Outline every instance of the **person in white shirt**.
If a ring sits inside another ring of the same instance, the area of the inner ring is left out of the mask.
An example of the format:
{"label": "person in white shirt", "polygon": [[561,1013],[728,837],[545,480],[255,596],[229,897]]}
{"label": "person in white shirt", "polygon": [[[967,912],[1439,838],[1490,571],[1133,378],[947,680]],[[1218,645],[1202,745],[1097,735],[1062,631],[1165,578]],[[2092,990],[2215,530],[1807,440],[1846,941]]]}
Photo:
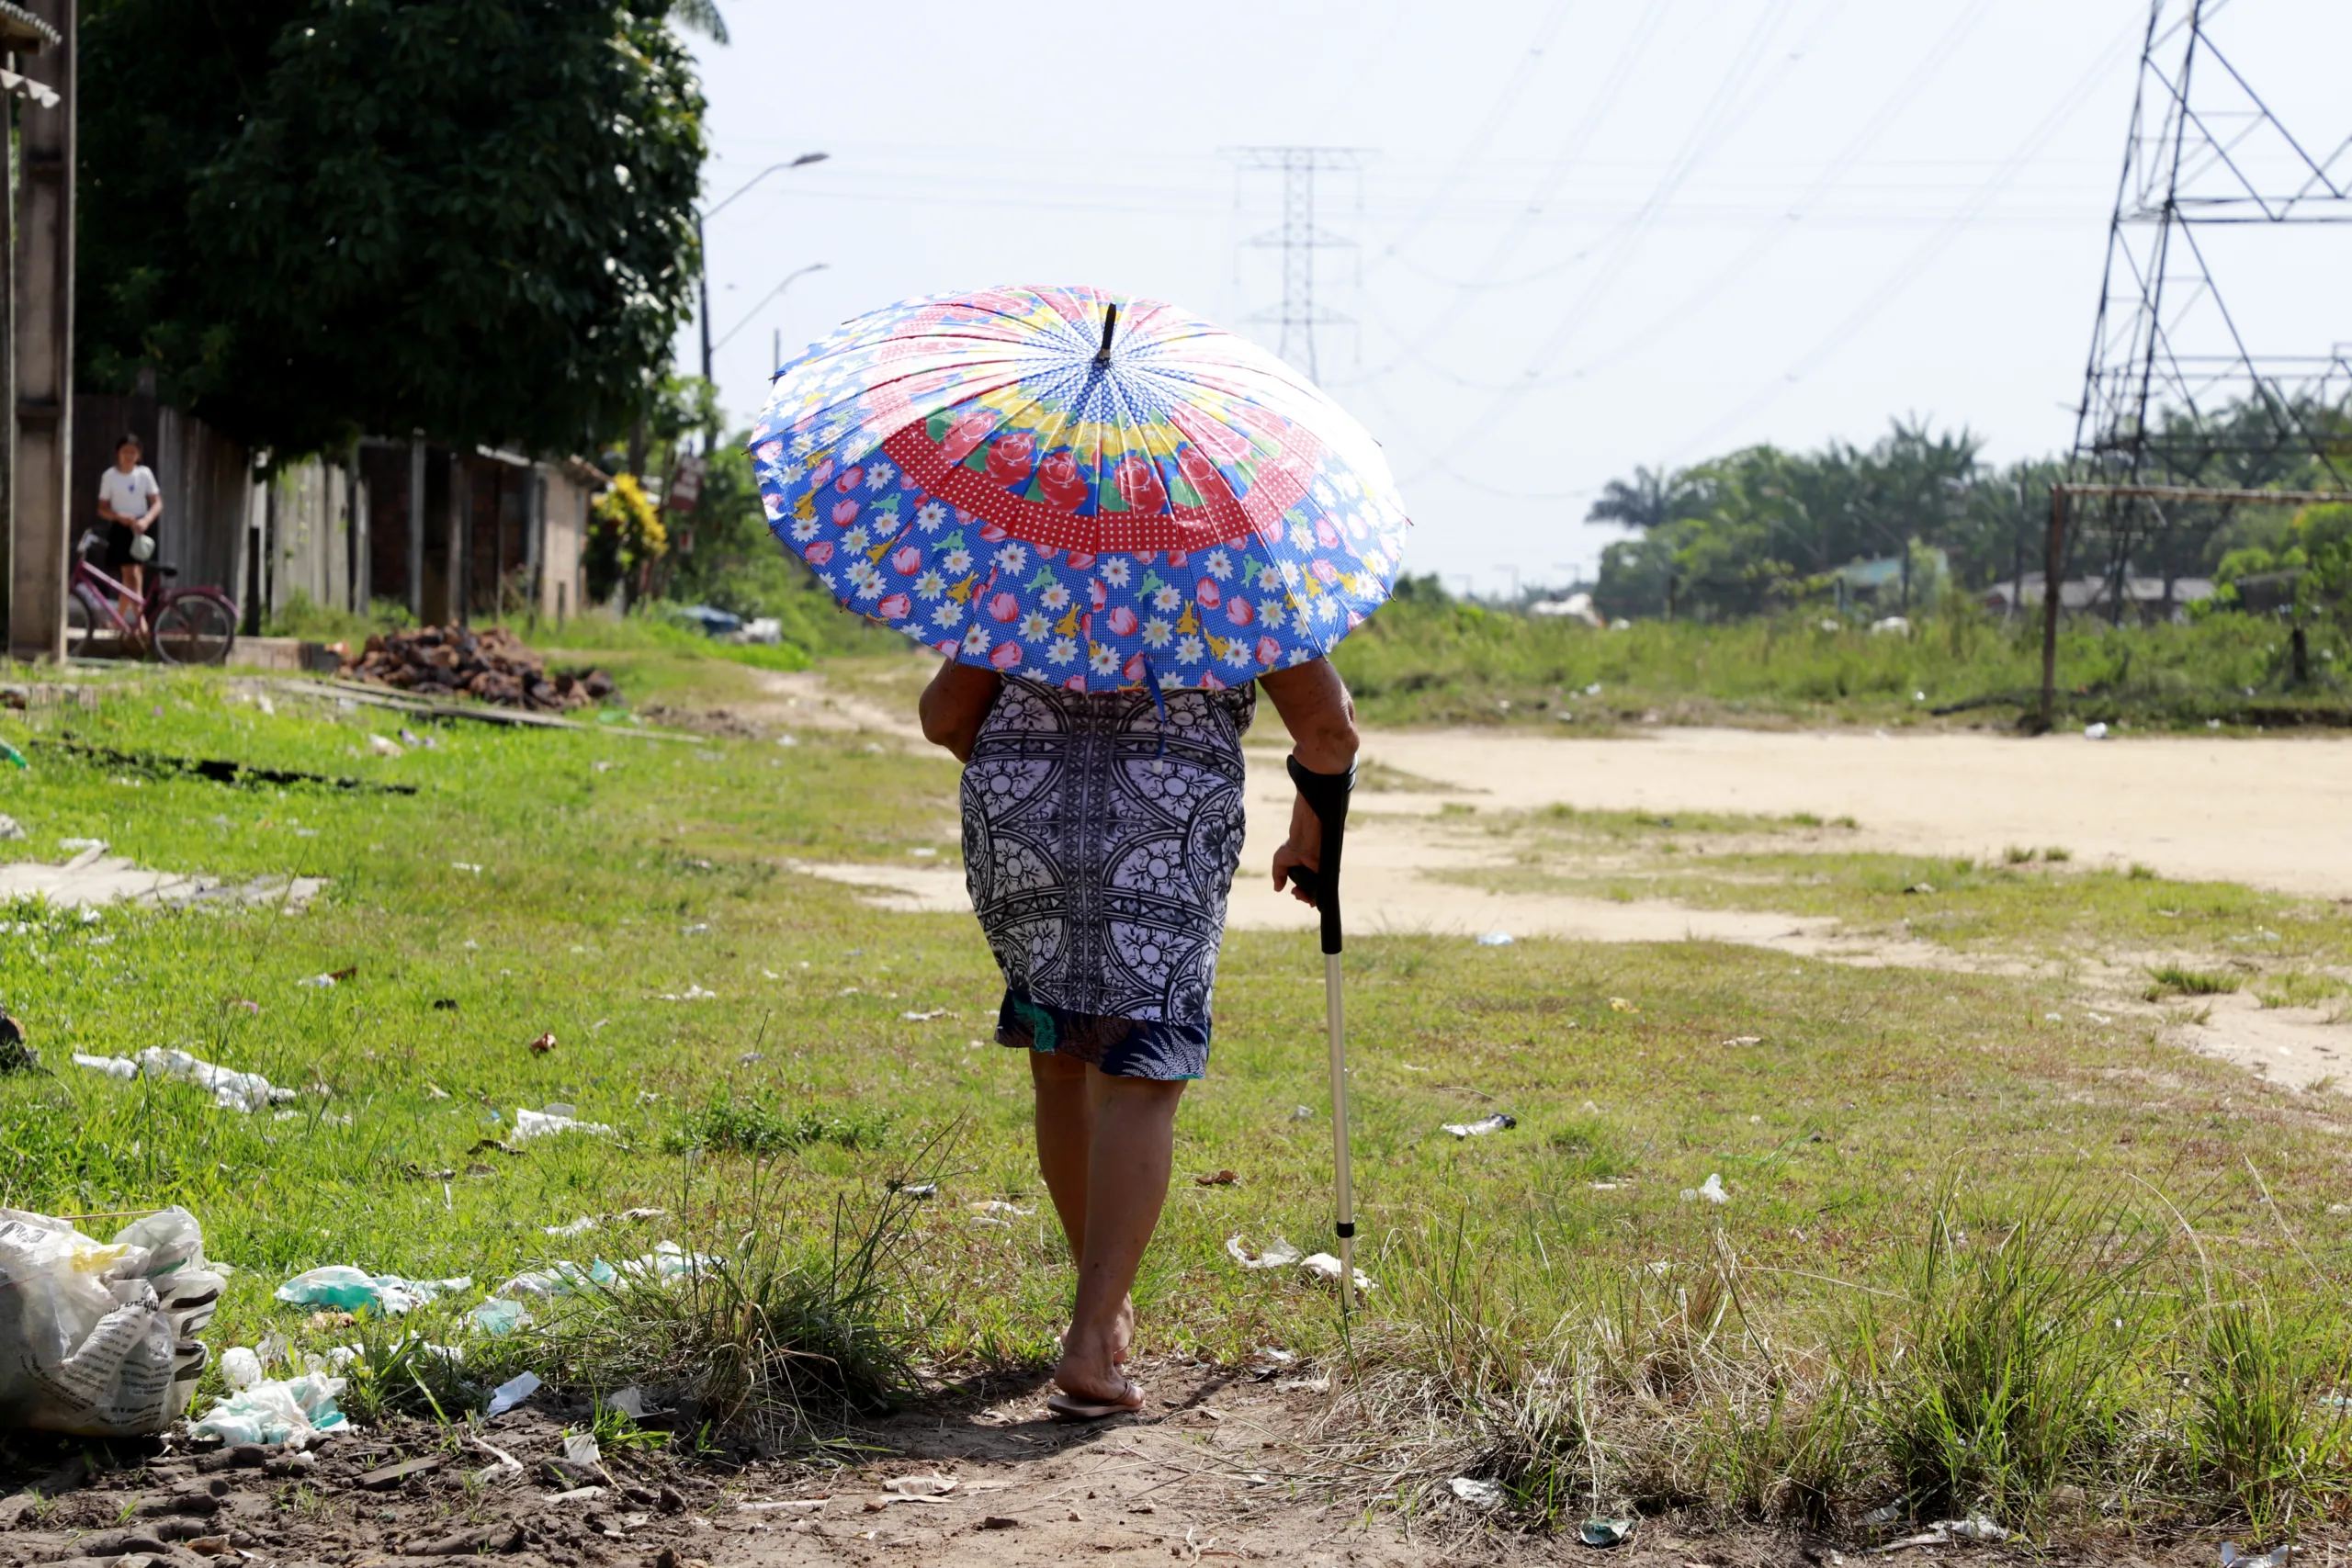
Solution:
{"label": "person in white shirt", "polygon": [[100,519],[109,525],[106,567],[130,592],[120,607],[125,620],[138,626],[143,599],[143,562],[154,554],[153,530],[162,513],[160,490],[153,471],[141,462],[141,444],[135,434],[125,434],[117,445],[115,463],[100,478],[97,510]]}

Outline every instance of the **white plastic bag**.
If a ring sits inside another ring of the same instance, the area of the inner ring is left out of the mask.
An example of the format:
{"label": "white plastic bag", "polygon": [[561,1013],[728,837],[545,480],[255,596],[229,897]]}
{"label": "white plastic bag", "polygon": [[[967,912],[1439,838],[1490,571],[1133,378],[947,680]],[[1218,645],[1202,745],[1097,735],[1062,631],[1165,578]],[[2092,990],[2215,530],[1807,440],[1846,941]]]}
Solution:
{"label": "white plastic bag", "polygon": [[218,1437],[227,1445],[251,1444],[303,1448],[315,1437],[346,1424],[334,1401],[346,1385],[345,1380],[312,1371],[286,1380],[262,1382],[239,1391],[191,1426],[192,1436]]}
{"label": "white plastic bag", "polygon": [[198,1337],[208,1325],[222,1288],[222,1270],[204,1260],[198,1224],[186,1210],[173,1207],[128,1225],[109,1243],[100,1243],[64,1221],[20,1211],[0,1210],[0,1425],[103,1438],[158,1433],[185,1411],[207,1354]]}

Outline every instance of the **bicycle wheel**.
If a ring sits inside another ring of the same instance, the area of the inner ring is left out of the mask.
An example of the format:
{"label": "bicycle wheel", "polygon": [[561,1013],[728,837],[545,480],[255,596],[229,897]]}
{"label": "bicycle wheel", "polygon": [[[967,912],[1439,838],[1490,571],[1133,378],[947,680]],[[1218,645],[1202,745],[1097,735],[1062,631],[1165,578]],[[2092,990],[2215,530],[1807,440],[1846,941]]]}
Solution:
{"label": "bicycle wheel", "polygon": [[69,659],[91,658],[96,628],[101,617],[95,612],[84,590],[77,586],[69,592],[65,606],[65,649]]}
{"label": "bicycle wheel", "polygon": [[235,637],[234,619],[226,605],[206,595],[193,593],[172,600],[156,616],[153,635],[153,647],[159,661],[174,664],[225,664]]}

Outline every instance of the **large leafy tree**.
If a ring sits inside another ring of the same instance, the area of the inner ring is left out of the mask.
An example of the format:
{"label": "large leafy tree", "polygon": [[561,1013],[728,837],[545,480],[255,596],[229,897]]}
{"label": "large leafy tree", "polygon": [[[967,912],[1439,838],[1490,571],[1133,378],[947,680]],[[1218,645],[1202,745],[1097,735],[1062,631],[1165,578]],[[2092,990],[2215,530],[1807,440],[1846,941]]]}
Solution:
{"label": "large leafy tree", "polygon": [[85,11],[78,269],[82,371],[87,386],[128,388],[142,366],[154,369],[162,395],[249,441],[288,452],[319,450],[367,431],[585,451],[639,418],[657,393],[673,333],[689,310],[695,256],[692,209],[705,150],[700,89],[662,0],[96,0]]}

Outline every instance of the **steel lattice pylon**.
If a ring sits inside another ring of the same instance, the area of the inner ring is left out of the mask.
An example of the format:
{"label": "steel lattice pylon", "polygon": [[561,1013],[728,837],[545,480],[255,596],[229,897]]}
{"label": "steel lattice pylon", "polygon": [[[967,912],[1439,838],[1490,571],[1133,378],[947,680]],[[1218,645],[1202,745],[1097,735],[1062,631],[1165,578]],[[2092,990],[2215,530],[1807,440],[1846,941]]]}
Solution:
{"label": "steel lattice pylon", "polygon": [[1316,215],[1316,175],[1321,171],[1352,171],[1362,166],[1363,153],[1357,149],[1303,146],[1242,147],[1232,152],[1243,168],[1278,171],[1283,178],[1282,226],[1249,241],[1254,246],[1282,251],[1283,299],[1280,307],[1253,313],[1248,320],[1278,326],[1278,355],[1314,381],[1320,381],[1316,330],[1318,326],[1348,324],[1352,319],[1317,304],[1316,254],[1318,249],[1352,246],[1353,241],[1318,227]]}
{"label": "steel lattice pylon", "polygon": [[[2109,246],[2104,283],[2078,412],[2073,457],[2081,478],[2109,482],[2195,485],[2274,483],[2299,467],[2333,487],[2352,484],[2352,443],[2324,417],[2352,399],[2352,344],[2332,344],[2326,352],[2276,353],[2248,341],[2222,292],[2208,238],[2220,226],[2352,225],[2352,135],[2321,144],[2303,141],[2280,119],[2211,36],[2212,0],[2153,0]],[[2352,228],[2346,229],[2347,264],[2352,264]]]}

